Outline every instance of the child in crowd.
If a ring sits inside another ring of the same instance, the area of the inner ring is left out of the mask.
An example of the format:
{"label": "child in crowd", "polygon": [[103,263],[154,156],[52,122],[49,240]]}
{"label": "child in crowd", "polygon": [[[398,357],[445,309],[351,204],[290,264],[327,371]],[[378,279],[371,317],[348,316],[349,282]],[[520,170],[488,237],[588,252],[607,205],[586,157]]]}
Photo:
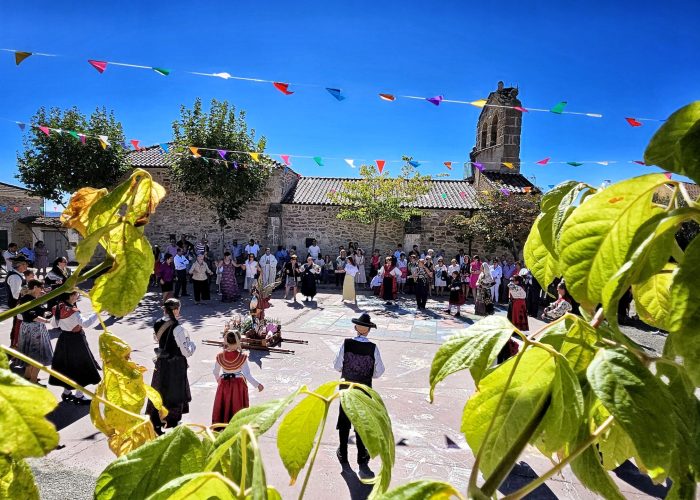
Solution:
{"label": "child in crowd", "polygon": [[218,295],[221,295],[221,277],[223,273],[223,260],[216,260],[215,264],[216,272],[216,281],[217,291]]}
{"label": "child in crowd", "polygon": [[382,277],[378,274],[376,274],[372,279],[370,284],[371,288],[376,296],[379,296],[382,283]]}

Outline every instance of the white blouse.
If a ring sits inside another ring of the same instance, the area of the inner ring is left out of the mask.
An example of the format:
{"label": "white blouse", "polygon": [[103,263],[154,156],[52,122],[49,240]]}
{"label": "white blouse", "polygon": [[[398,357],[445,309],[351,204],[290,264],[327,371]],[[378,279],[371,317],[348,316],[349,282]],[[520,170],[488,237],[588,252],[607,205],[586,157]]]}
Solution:
{"label": "white blouse", "polygon": [[218,381],[220,377],[220,373],[225,374],[233,374],[237,376],[243,376],[247,381],[247,382],[256,387],[261,383],[254,377],[250,371],[249,365],[247,359],[238,371],[230,371],[225,369],[216,361],[212,372],[215,377]]}
{"label": "white blouse", "polygon": [[253,278],[258,271],[258,263],[255,261],[248,261],[248,260],[244,263],[245,267],[246,275],[245,273],[246,278]]}
{"label": "white blouse", "polygon": [[64,331],[71,331],[78,326],[85,328],[89,327],[97,321],[97,314],[93,313],[86,317],[84,316],[78,311],[67,318],[59,319],[55,315],[52,320],[52,325],[59,328]]}
{"label": "white blouse", "polygon": [[354,278],[357,273],[359,272],[359,268],[352,264],[347,263],[345,266],[345,271],[347,275]]}

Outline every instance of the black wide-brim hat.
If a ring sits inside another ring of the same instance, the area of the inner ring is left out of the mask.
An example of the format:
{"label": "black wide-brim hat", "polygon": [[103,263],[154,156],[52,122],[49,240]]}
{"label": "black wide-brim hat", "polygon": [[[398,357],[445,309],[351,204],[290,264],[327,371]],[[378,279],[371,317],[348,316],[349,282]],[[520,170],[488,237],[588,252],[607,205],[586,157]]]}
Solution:
{"label": "black wide-brim hat", "polygon": [[20,254],[16,256],[15,256],[10,259],[13,264],[26,263],[28,264],[30,262],[26,257],[24,254]]}
{"label": "black wide-brim hat", "polygon": [[351,320],[353,324],[370,328],[377,328],[376,324],[372,322],[371,321],[370,315],[367,313],[362,313],[359,318],[354,318]]}

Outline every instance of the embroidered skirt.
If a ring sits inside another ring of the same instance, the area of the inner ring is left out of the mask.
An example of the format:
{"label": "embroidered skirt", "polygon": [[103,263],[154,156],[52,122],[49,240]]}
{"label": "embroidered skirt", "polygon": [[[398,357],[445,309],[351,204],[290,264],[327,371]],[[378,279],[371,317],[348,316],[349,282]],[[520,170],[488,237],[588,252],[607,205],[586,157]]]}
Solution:
{"label": "embroidered skirt", "polygon": [[23,322],[21,326],[20,332],[19,349],[22,353],[45,366],[51,365],[53,357],[53,351],[50,340],[50,336],[46,328],[45,324],[36,322]]}
{"label": "embroidered skirt", "polygon": [[222,378],[219,383],[216,394],[212,414],[212,424],[221,423],[228,424],[233,416],[242,409],[249,407],[249,394],[246,379],[242,377],[232,377],[228,378]]}

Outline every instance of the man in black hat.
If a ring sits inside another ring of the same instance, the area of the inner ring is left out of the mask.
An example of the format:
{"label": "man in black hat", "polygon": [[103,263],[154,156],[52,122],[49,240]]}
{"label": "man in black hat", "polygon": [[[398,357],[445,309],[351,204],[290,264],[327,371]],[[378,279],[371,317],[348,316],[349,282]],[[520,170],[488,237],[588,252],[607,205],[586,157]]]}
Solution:
{"label": "man in black hat", "polygon": [[[342,378],[347,381],[361,383],[371,387],[373,378],[378,378],[384,373],[385,369],[379,350],[376,345],[368,340],[367,336],[371,328],[376,328],[376,324],[372,322],[369,314],[363,313],[360,317],[351,320],[355,325],[356,337],[351,339],[345,339],[335,359],[334,368],[341,373]],[[351,423],[341,406],[337,426],[339,433],[340,445],[337,450],[337,456],[341,464],[348,464],[348,440],[351,427]],[[367,467],[370,457],[360,437],[356,432],[356,443],[358,451],[357,460],[360,470],[360,477],[372,477],[374,473]]]}
{"label": "man in black hat", "polygon": [[[20,294],[22,287],[26,285],[24,274],[28,267],[29,261],[22,253],[11,258],[12,270],[8,271],[5,282],[8,310],[16,307],[19,303]],[[19,341],[19,333],[21,325],[21,316],[18,315],[13,318],[13,324],[10,336],[10,347],[17,348]]]}

